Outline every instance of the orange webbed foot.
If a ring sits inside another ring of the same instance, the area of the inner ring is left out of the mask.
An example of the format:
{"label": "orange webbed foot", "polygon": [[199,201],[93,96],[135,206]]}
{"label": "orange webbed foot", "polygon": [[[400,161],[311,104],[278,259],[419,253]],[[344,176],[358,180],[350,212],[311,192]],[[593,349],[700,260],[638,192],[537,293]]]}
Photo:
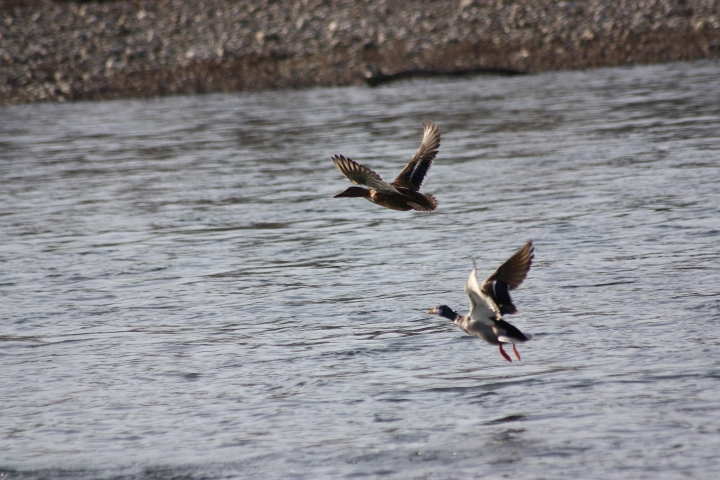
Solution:
{"label": "orange webbed foot", "polygon": [[498,346],[499,346],[499,351],[504,358],[509,362],[512,362],[511,358],[508,355],[503,349],[501,342]]}
{"label": "orange webbed foot", "polygon": [[518,361],[522,360],[516,348],[515,344],[513,344],[513,351]]}

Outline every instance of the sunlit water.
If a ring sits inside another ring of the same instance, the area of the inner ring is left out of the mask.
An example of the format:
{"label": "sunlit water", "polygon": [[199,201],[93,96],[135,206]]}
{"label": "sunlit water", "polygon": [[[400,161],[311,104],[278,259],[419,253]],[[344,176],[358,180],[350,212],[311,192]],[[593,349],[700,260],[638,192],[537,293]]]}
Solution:
{"label": "sunlit water", "polygon": [[[316,478],[369,477],[457,479],[482,476],[520,478],[706,478],[720,467],[720,63],[706,62],[522,76],[411,81],[374,89],[360,87],[0,108],[0,472],[7,478],[67,477],[72,478]],[[443,302],[465,313],[468,301],[462,289],[475,257],[481,273],[487,275],[528,239],[535,240],[536,258],[527,280],[513,296],[522,313],[507,319],[536,338],[518,347],[523,361],[507,363],[493,347],[465,334],[447,320],[425,312]],[[345,154],[392,180],[419,145],[423,120],[437,121],[442,133],[441,150],[422,190],[437,196],[441,208],[430,214],[388,211],[361,199],[331,198],[350,184],[329,161],[332,154]]]}

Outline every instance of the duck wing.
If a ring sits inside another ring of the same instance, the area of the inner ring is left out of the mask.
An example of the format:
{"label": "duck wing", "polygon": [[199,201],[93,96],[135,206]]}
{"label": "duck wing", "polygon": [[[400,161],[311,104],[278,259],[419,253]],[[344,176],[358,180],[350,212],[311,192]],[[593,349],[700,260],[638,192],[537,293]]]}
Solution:
{"label": "duck wing", "polygon": [[339,171],[353,183],[359,185],[363,185],[381,192],[390,193],[401,193],[392,186],[383,181],[381,177],[375,172],[362,165],[357,163],[352,160],[341,155],[335,155],[332,160]]}
{"label": "duck wing", "polygon": [[470,309],[468,316],[474,321],[479,322],[485,325],[492,326],[496,323],[496,319],[500,317],[500,313],[497,307],[493,302],[489,302],[486,296],[482,291],[477,279],[475,260],[473,263],[474,265],[464,289],[470,301]]}
{"label": "duck wing", "polygon": [[418,191],[421,187],[425,177],[433,163],[438,151],[440,143],[440,133],[437,125],[431,122],[425,122],[423,139],[419,148],[410,161],[391,184],[395,187],[407,189],[414,192]]}
{"label": "duck wing", "polygon": [[501,314],[512,314],[517,312],[516,308],[513,304],[509,292],[519,287],[526,277],[534,257],[534,248],[531,241],[529,241],[504,263],[492,274],[483,282],[479,289],[484,295],[491,298]]}

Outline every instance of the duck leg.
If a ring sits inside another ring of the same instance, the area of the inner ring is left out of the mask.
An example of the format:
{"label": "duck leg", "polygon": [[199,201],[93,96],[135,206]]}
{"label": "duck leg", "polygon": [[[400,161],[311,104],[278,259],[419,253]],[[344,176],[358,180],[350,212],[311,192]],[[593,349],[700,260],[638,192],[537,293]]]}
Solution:
{"label": "duck leg", "polygon": [[511,358],[509,357],[507,353],[503,350],[502,343],[498,343],[500,355],[501,354],[508,362],[512,362]]}
{"label": "duck leg", "polygon": [[513,351],[518,361],[522,360],[518,352],[514,343],[513,344]]}

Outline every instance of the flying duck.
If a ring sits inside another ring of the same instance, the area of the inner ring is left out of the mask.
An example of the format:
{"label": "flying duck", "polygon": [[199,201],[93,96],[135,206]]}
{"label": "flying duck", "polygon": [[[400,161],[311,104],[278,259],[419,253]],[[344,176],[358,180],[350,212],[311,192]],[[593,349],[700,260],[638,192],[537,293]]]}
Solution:
{"label": "flying duck", "polygon": [[509,291],[517,288],[526,277],[534,257],[534,248],[531,240],[504,263],[479,286],[477,278],[475,261],[474,267],[465,286],[465,292],[470,300],[470,310],[466,316],[460,315],[444,304],[428,311],[429,314],[436,314],[451,320],[468,334],[475,336],[493,345],[498,345],[500,354],[511,363],[511,358],[503,349],[503,343],[512,343],[513,351],[517,359],[521,359],[514,344],[530,340],[532,335],[522,333],[518,328],[503,320],[503,315],[517,313],[517,309],[512,302]]}
{"label": "flying duck", "polygon": [[369,189],[358,187],[350,187],[333,197],[362,197],[378,205],[395,210],[403,211],[414,210],[428,212],[435,210],[439,204],[433,195],[420,193],[419,190],[437,154],[440,143],[440,135],[438,127],[433,123],[425,121],[423,139],[419,149],[393,182],[389,184],[383,181],[377,173],[341,155],[335,155],[332,159],[338,170],[354,184],[369,187]]}

